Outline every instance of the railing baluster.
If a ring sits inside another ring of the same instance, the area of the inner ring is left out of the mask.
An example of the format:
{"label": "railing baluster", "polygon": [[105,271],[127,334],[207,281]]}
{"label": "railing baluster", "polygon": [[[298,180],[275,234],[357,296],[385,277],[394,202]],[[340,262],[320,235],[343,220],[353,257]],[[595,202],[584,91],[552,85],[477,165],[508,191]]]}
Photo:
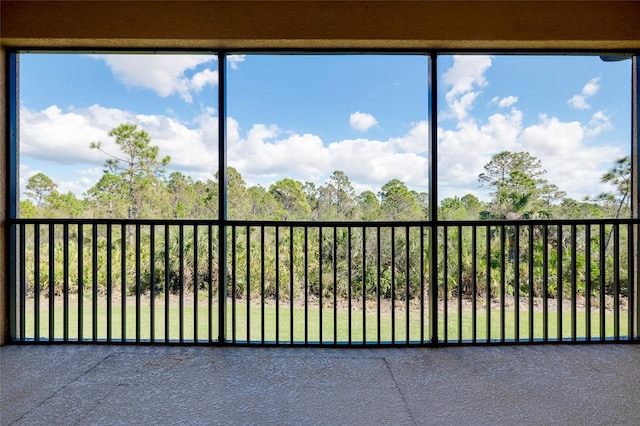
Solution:
{"label": "railing baluster", "polygon": [[246,251],[247,249],[246,258],[246,303],[247,303],[246,310],[246,337],[247,343],[251,343],[251,317],[250,313],[251,309],[251,248],[250,233],[251,227],[247,225],[246,230]]}
{"label": "railing baluster", "polygon": [[333,286],[333,320],[334,340],[334,344],[337,344],[337,332],[338,328],[337,313],[337,294],[338,290],[337,271],[338,267],[337,256],[338,258],[337,249],[337,227],[333,227],[332,257],[332,264]]}
{"label": "railing baluster", "polygon": [[275,300],[275,313],[276,317],[275,322],[275,340],[278,345],[280,342],[280,312],[279,308],[280,300],[280,296],[279,289],[280,285],[279,274],[280,276],[279,249],[280,240],[279,233],[279,226],[275,226]]}
{"label": "railing baluster", "polygon": [[[207,266],[208,270],[207,275],[207,293],[208,299],[207,309],[208,317],[207,321],[208,335],[208,342],[210,343],[214,342],[214,337],[213,333],[214,327],[214,320],[213,303],[213,276],[214,272],[213,263],[213,225],[209,224],[207,227]],[[234,315],[234,321],[235,319],[235,313]]]}
{"label": "railing baluster", "polygon": [[543,296],[543,339],[546,343],[548,340],[549,325],[548,308],[548,262],[548,228],[547,224],[542,225],[543,233],[543,257],[542,274]]}
{"label": "railing baluster", "polygon": [[409,226],[405,226],[405,231],[405,296],[405,319],[406,343],[408,344],[410,341],[410,278],[410,245]]}
{"label": "railing baluster", "polygon": [[98,327],[98,276],[99,271],[98,254],[98,225],[93,223],[92,228],[92,299],[92,341],[96,342],[99,336]]}
{"label": "railing baluster", "polygon": [[491,227],[489,224],[486,228],[486,341],[491,343]]}
{"label": "railing baluster", "polygon": [[361,231],[362,233],[362,271],[361,278],[363,311],[363,315],[362,340],[362,344],[365,345],[367,344],[367,323],[366,319],[367,315],[367,305],[366,288],[367,284],[366,279],[366,255],[367,257],[366,248],[366,227],[363,226]]}
{"label": "railing baluster", "polygon": [[[232,317],[231,322],[231,341],[235,344],[237,340],[236,329],[237,329],[236,308],[237,279],[237,252],[236,254],[237,246],[236,239],[237,227],[232,225],[231,232],[231,276],[232,296],[231,294],[232,302],[231,313]],[[247,310],[249,307],[247,304]]]}
{"label": "railing baluster", "polygon": [[557,225],[557,274],[556,283],[557,281],[556,290],[557,320],[557,340],[562,342],[563,338],[563,263],[563,229],[562,225]]}
{"label": "railing baluster", "polygon": [[323,232],[323,228],[321,225],[319,228],[319,254],[318,258],[319,268],[318,286],[319,306],[319,343],[322,344],[323,342],[323,292]]}
{"label": "railing baluster", "polygon": [[446,344],[449,340],[448,333],[449,326],[448,313],[448,268],[448,254],[449,250],[448,237],[448,227],[446,224],[443,228],[443,320],[444,322],[443,339]]}
{"label": "railing baluster", "polygon": [[[352,228],[350,225],[347,229],[347,292],[348,314],[348,342],[350,346],[352,343],[352,333],[353,329],[352,324]],[[338,329],[334,328],[334,336],[338,335],[337,334],[337,330]],[[337,309],[337,306],[334,304],[334,313]],[[334,297],[336,297],[335,292],[334,290]]]}
{"label": "railing baluster", "polygon": [[592,248],[591,243],[591,226],[589,223],[585,229],[585,300],[585,311],[586,333],[586,338],[589,343],[592,339],[591,333],[592,331],[591,316],[591,267],[591,252]]}
{"label": "railing baluster", "polygon": [[438,261],[439,263],[438,254],[439,232],[436,224],[431,223],[429,227],[428,243],[429,257],[429,288],[428,292],[429,304],[428,310],[429,314],[429,344],[436,346],[440,344],[438,313],[439,306],[438,283]]}
{"label": "railing baluster", "polygon": [[63,290],[62,288],[63,296],[63,342],[69,342],[69,226],[66,221],[63,225],[63,237],[62,241],[63,249]]}
{"label": "railing baluster", "polygon": [[106,305],[107,313],[107,327],[106,334],[108,343],[112,342],[113,315],[112,308],[112,293],[113,289],[112,276],[113,263],[112,254],[112,243],[113,245],[112,237],[112,224],[106,224],[107,239],[106,242],[107,245],[106,250],[106,277],[107,281],[106,285],[107,297]]}
{"label": "railing baluster", "polygon": [[599,333],[601,342],[605,340],[605,329],[606,325],[605,320],[605,306],[606,302],[605,297],[605,283],[606,253],[605,232],[606,234],[605,224],[601,223],[599,227],[599,300]]}
{"label": "railing baluster", "polygon": [[613,280],[614,312],[614,340],[619,341],[620,339],[620,300],[619,296],[620,266],[620,229],[618,224],[614,223],[612,226],[612,230],[614,233],[614,238],[613,242],[614,246],[613,263],[613,271],[614,275]]}
{"label": "railing baluster", "polygon": [[419,275],[420,283],[420,337],[419,341],[421,345],[425,342],[424,323],[424,315],[425,277],[424,268],[425,264],[424,259],[424,227],[420,225],[419,230],[419,236],[420,240],[419,244],[420,252],[420,271]]}
{"label": "railing baluster", "polygon": [[506,257],[505,253],[506,247],[506,227],[501,225],[499,229],[500,235],[500,341],[505,342],[506,335],[505,334],[505,303],[506,281]]}
{"label": "railing baluster", "polygon": [[462,247],[463,243],[462,226],[458,225],[457,230],[457,247],[458,245],[457,262],[458,266],[457,271],[457,277],[458,315],[457,319],[458,331],[458,343],[462,343],[463,339],[463,329],[462,325],[463,319],[462,292],[463,285],[462,281],[463,273],[463,264]]}
{"label": "railing baluster", "polygon": [[141,228],[139,223],[136,223],[135,230],[135,294],[135,311],[136,325],[135,323],[136,342],[140,343],[141,337],[141,331],[140,327],[141,319],[141,301],[140,297],[141,291],[141,282],[140,277],[141,273]]}
{"label": "railing baluster", "polygon": [[634,319],[634,312],[639,309],[636,306],[637,295],[635,295],[634,274],[638,265],[638,260],[635,254],[635,234],[634,225],[627,224],[628,242],[627,250],[628,256],[628,268],[627,272],[628,276],[627,288],[628,298],[627,308],[628,320],[628,340],[634,340],[636,335],[636,331]]}
{"label": "railing baluster", "polygon": [[477,228],[474,224],[471,229],[472,229],[472,341],[474,344],[477,343],[477,298],[478,296],[477,287]]}
{"label": "railing baluster", "polygon": [[395,247],[395,226],[392,226],[391,229],[391,320],[392,344],[396,344],[396,336],[395,313],[395,254],[396,256]]}
{"label": "railing baluster", "polygon": [[381,345],[381,229],[379,225],[376,229],[377,231],[376,241],[377,247],[377,287],[376,291],[377,303],[376,310],[377,308],[377,343]]}
{"label": "railing baluster", "polygon": [[[128,237],[127,231],[127,226],[124,222],[121,226],[121,276],[121,342],[126,342],[127,337],[126,328],[126,312],[127,282],[127,273],[126,250],[127,245],[126,241]],[[94,236],[97,230],[94,225]],[[97,251],[94,247],[94,253]]]}
{"label": "railing baluster", "polygon": [[77,334],[77,339],[79,343],[84,340],[83,326],[84,312],[84,278],[83,247],[84,243],[83,224],[79,223],[77,226],[77,253],[78,257],[77,274],[77,295],[78,299]]}
{"label": "railing baluster", "polygon": [[308,336],[309,332],[308,309],[308,289],[309,285],[308,278],[309,267],[308,260],[308,227],[304,227],[304,341],[305,345],[309,343]]}
{"label": "railing baluster", "polygon": [[294,284],[295,280],[294,269],[294,227],[289,225],[289,315],[289,343],[292,345],[294,342]]}
{"label": "railing baluster", "polygon": [[534,319],[534,296],[535,294],[534,285],[534,228],[531,224],[528,227],[528,272],[529,294],[528,304],[529,336],[529,342],[535,342]]}
{"label": "railing baluster", "polygon": [[198,236],[199,228],[197,224],[193,224],[193,239],[192,243],[193,249],[193,291],[193,328],[194,326],[193,335],[193,341],[198,343],[198,333],[199,329],[198,314],[198,298],[199,276],[199,245]]}
{"label": "railing baluster", "polygon": [[261,272],[260,276],[261,290],[260,296],[261,316],[261,343],[264,345],[265,341],[265,283],[265,227],[264,225],[260,227],[260,268]]}
{"label": "railing baluster", "polygon": [[521,233],[520,225],[513,226],[515,251],[514,254],[514,336],[515,342],[520,342],[520,231]]}
{"label": "railing baluster", "polygon": [[155,299],[156,295],[155,290],[155,242],[155,224],[150,224],[149,245],[149,251],[150,255],[149,260],[150,275],[149,279],[150,297],[150,319],[149,323],[150,329],[150,340],[152,343],[156,341],[155,332],[155,326],[156,322],[155,313]]}
{"label": "railing baluster", "polygon": [[576,224],[572,224],[571,227],[571,326],[572,324],[571,333],[571,340],[575,342],[577,339],[577,229]]}
{"label": "railing baluster", "polygon": [[[184,343],[184,289],[185,285],[184,256],[184,226],[182,223],[178,225],[178,243],[179,248],[178,259],[179,263],[178,267],[179,281],[178,285],[179,297],[179,342]],[[224,258],[219,260],[223,262]]]}
{"label": "railing baluster", "polygon": [[22,343],[25,341],[26,327],[26,307],[25,307],[27,295],[26,276],[26,224],[21,224],[17,226],[19,237],[19,254],[18,258],[19,268],[19,296],[18,294],[19,302],[19,339]]}
{"label": "railing baluster", "polygon": [[55,224],[50,224],[48,228],[49,243],[48,247],[49,251],[49,337],[48,339],[51,343],[55,338],[55,327],[54,329],[55,321],[54,322],[55,314],[55,268],[54,270],[55,262]]}
{"label": "railing baluster", "polygon": [[41,288],[40,277],[40,266],[41,261],[40,256],[40,236],[41,238],[40,224],[36,223],[34,226],[34,337],[35,341],[40,341],[41,337],[40,310],[40,292]]}
{"label": "railing baluster", "polygon": [[170,334],[170,281],[171,277],[170,272],[170,226],[165,223],[164,227],[164,296],[165,301],[164,308],[164,323],[165,343],[169,342],[171,337]]}

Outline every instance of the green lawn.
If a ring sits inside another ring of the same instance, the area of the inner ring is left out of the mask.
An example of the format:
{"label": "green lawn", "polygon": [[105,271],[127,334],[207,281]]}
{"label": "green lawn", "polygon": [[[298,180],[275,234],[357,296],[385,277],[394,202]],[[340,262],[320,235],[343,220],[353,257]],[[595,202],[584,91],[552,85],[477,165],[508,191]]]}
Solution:
{"label": "green lawn", "polygon": [[[291,324],[293,324],[293,342],[320,342],[320,311],[317,304],[309,307],[305,314],[305,307],[294,307],[293,311],[287,306],[266,305],[263,311],[259,304],[252,303],[248,316],[246,303],[236,302],[234,319],[233,305],[230,300],[227,306],[227,340],[247,341],[247,324],[249,324],[250,341],[291,342]],[[402,308],[396,307],[395,322],[391,312],[382,312],[379,328],[376,311],[366,314],[366,333],[363,337],[364,321],[362,310],[353,310],[351,316],[351,336],[349,336],[349,313],[347,309],[338,309],[334,316],[334,307],[322,309],[322,342],[361,342],[366,335],[366,342],[392,342],[405,342],[407,338],[407,314],[403,304]],[[168,311],[168,340],[193,341],[196,336],[198,341],[218,340],[218,312],[216,305],[208,312],[206,300],[198,300],[197,315],[193,301],[185,301],[181,315],[177,298],[172,298]],[[82,325],[82,340],[92,340],[94,326],[98,339],[107,339],[107,312],[106,301],[100,299],[94,317],[91,300],[84,300],[82,324],[78,321],[79,303],[72,299],[69,305],[67,339],[78,340],[79,329]],[[137,313],[134,299],[128,298],[125,312],[125,336],[127,340],[150,340],[152,327],[150,302],[148,297],[143,299]],[[424,341],[429,337],[428,316],[426,310],[422,322],[419,309],[410,309],[409,314],[409,326],[408,341],[422,341],[421,324],[424,332]],[[163,299],[156,299],[154,313],[154,338],[159,341],[165,341],[165,303]],[[112,319],[111,338],[119,342],[122,337],[122,307],[118,302],[113,304],[111,313]],[[25,311],[24,335],[28,338],[36,338],[34,301],[28,299]],[[62,306],[55,306],[53,317],[53,330],[55,339],[64,339],[64,312]],[[476,311],[476,340],[483,341],[487,340],[487,313],[484,309]],[[461,317],[462,340],[473,339],[473,311],[463,310]],[[459,337],[458,313],[449,311],[447,325],[447,340],[456,342]],[[515,312],[511,309],[504,312],[504,339],[511,340],[515,338]],[[49,311],[45,300],[40,306],[40,339],[49,339]],[[496,309],[491,311],[491,340],[500,339],[502,334],[500,312]],[[548,314],[548,325],[547,336],[551,339],[558,339],[558,312],[551,309]],[[535,311],[533,315],[533,339],[544,338],[543,312]],[[529,311],[520,311],[520,340],[530,339]],[[583,339],[586,335],[586,312],[576,312],[576,336]],[[571,311],[563,311],[562,336],[566,340],[572,337]],[[591,331],[593,338],[600,338],[600,312],[594,309],[591,314]],[[604,337],[613,337],[615,332],[613,313],[605,313]],[[628,330],[628,314],[624,310],[619,317],[619,334],[626,337]],[[439,312],[438,332],[440,340],[444,339],[445,326],[443,312]],[[136,314],[140,317],[140,329],[136,331]],[[279,317],[279,329],[276,336],[276,316]]]}

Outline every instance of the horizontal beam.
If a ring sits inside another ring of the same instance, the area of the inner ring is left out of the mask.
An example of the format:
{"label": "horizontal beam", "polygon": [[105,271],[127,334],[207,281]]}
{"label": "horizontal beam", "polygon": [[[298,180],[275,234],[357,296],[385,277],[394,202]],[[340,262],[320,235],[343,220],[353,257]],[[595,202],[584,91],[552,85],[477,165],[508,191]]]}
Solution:
{"label": "horizontal beam", "polygon": [[508,49],[564,49],[627,50],[640,48],[640,26],[636,23],[640,12],[640,2],[634,1],[344,1],[44,1],[2,0],[0,7],[2,45],[14,47],[89,47],[106,48],[111,47],[239,48],[323,48]]}

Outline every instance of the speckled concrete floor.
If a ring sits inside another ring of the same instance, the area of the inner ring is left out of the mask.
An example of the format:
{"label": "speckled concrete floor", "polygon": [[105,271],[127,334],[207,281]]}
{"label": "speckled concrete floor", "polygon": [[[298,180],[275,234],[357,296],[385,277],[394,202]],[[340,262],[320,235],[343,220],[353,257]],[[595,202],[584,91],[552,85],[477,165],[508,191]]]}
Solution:
{"label": "speckled concrete floor", "polygon": [[1,425],[74,424],[352,424],[492,424],[629,424],[640,425],[640,345],[569,345],[411,349],[337,349],[153,347],[71,345],[67,346],[9,346],[0,348],[0,421]]}

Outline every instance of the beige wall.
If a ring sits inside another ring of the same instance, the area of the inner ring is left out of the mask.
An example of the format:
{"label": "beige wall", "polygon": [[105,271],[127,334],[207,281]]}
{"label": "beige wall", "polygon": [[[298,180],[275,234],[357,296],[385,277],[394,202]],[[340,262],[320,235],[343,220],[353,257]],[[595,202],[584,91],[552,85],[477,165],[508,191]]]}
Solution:
{"label": "beige wall", "polygon": [[[6,47],[24,48],[53,47],[76,48],[134,47],[217,48],[357,48],[468,49],[625,50],[640,50],[640,1],[321,1],[29,1],[1,0],[0,5],[0,91],[3,95],[0,105],[0,138],[5,147],[0,153],[0,198],[6,199]],[[6,201],[0,209],[0,251],[5,259],[0,266],[0,345],[8,340],[8,295],[6,249]]]}

